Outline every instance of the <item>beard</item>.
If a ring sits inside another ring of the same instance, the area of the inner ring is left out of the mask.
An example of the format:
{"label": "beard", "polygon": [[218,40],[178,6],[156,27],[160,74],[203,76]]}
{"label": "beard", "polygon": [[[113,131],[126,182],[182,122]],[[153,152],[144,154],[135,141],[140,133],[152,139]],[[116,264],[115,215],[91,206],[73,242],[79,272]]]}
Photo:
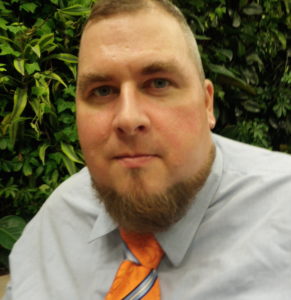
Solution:
{"label": "beard", "polygon": [[215,156],[215,147],[212,146],[207,160],[201,168],[195,175],[188,179],[174,184],[168,188],[164,193],[150,194],[145,190],[145,186],[143,182],[143,173],[142,169],[133,169],[129,171],[132,178],[132,185],[126,194],[120,194],[114,189],[108,186],[100,185],[92,179],[92,185],[97,193],[98,197],[111,217],[120,227],[129,232],[144,233],[152,233],[164,231],[183,217],[194,200],[196,195],[204,184],[210,172]]}

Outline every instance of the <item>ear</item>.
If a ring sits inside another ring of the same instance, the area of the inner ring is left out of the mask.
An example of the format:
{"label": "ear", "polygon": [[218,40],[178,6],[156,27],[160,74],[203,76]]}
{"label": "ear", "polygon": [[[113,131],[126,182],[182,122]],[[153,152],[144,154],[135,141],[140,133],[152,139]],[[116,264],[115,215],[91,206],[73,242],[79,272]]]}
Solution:
{"label": "ear", "polygon": [[207,79],[204,82],[205,100],[206,109],[208,120],[210,130],[211,128],[212,130],[215,126],[216,120],[214,114],[214,87],[211,81]]}

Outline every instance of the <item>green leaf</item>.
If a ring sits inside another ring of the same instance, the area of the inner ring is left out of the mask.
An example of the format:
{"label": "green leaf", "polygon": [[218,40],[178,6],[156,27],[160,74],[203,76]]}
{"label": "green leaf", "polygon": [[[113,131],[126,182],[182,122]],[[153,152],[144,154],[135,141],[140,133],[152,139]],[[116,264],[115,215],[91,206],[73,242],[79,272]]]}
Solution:
{"label": "green leaf", "polygon": [[22,121],[23,122],[29,118],[26,117],[16,117],[18,118],[14,118],[11,120],[11,124],[9,126],[9,134],[11,146],[13,148],[17,138],[17,136],[19,129],[19,125]]}
{"label": "green leaf", "polygon": [[41,56],[41,50],[39,44],[34,45],[36,46],[31,46],[31,48],[36,55],[40,58]]}
{"label": "green leaf", "polygon": [[16,172],[20,171],[23,165],[23,163],[18,161],[19,162],[13,162],[13,171]]}
{"label": "green leaf", "polygon": [[210,64],[209,66],[212,72],[217,73],[225,76],[228,77],[235,79],[236,79],[236,77],[233,72],[232,72],[224,67],[225,66],[219,65]]}
{"label": "green leaf", "polygon": [[239,40],[238,43],[238,50],[237,55],[240,57],[244,56],[246,52],[246,48],[244,44]]}
{"label": "green leaf", "polygon": [[60,99],[57,103],[57,109],[58,113],[60,113],[68,109],[69,110],[74,113],[75,111],[75,102],[73,101],[65,101],[62,99]]}
{"label": "green leaf", "polygon": [[7,25],[8,21],[0,17],[0,28],[3,28],[1,29],[6,30],[7,28],[6,23]]}
{"label": "green leaf", "polygon": [[25,74],[25,67],[24,69],[25,60],[23,59],[14,59],[14,63],[13,61],[15,69],[22,75],[24,76]]}
{"label": "green leaf", "polygon": [[261,15],[263,13],[263,9],[262,9],[261,5],[258,4],[254,2],[252,3],[248,6],[243,9],[243,13],[247,15]]}
{"label": "green leaf", "polygon": [[280,32],[276,32],[277,37],[281,44],[283,49],[286,49],[287,47],[287,42],[286,38],[284,34]]}
{"label": "green leaf", "polygon": [[234,86],[236,86],[245,91],[253,95],[256,95],[256,92],[254,88],[239,78],[236,77],[231,71],[227,69],[223,66],[219,65],[209,64],[210,70],[220,75],[220,78],[223,83],[230,84]]}
{"label": "green leaf", "polygon": [[82,5],[77,4],[63,9],[58,9],[59,13],[72,16],[85,16],[89,15],[90,11],[90,8],[87,8]]}
{"label": "green leaf", "polygon": [[14,79],[10,76],[2,76],[0,73],[0,84],[6,85],[7,84],[11,83]]}
{"label": "green leaf", "polygon": [[19,6],[20,10],[25,10],[27,12],[34,13],[36,8],[39,6],[34,3],[29,2],[31,3],[26,3],[22,4]]}
{"label": "green leaf", "polygon": [[20,236],[26,224],[26,223],[22,218],[15,216],[7,216],[0,219],[0,245],[6,249],[11,250],[14,244]]}
{"label": "green leaf", "polygon": [[56,80],[62,84],[63,86],[67,87],[67,86],[60,76],[58,74],[51,72],[47,73],[45,73],[45,76],[48,78]]}
{"label": "green leaf", "polygon": [[0,42],[1,40],[6,41],[10,43],[15,44],[15,42],[11,39],[10,39],[5,36],[0,36]]}
{"label": "green leaf", "polygon": [[0,140],[0,150],[5,150],[7,147],[7,140],[5,138],[1,137]]}
{"label": "green leaf", "polygon": [[274,105],[273,110],[278,118],[285,117],[287,114],[288,110],[291,110],[291,105],[289,101],[289,99],[285,101],[282,101],[280,98],[276,105]]}
{"label": "green leaf", "polygon": [[14,50],[9,44],[2,44],[1,46],[0,44],[0,48],[1,52],[0,55],[4,56],[5,55],[12,55],[16,57],[18,57],[19,53],[20,54],[19,52]]}
{"label": "green leaf", "polygon": [[197,35],[196,33],[195,37],[197,41],[207,41],[211,40],[211,38],[203,35]]}
{"label": "green leaf", "polygon": [[31,176],[32,174],[32,169],[30,164],[26,159],[23,165],[23,174],[26,176]]}
{"label": "green leaf", "polygon": [[11,120],[13,120],[19,117],[21,117],[20,116],[25,108],[27,103],[27,90],[25,89],[18,88],[15,90],[14,97],[14,103],[13,110],[11,116],[10,115]]}
{"label": "green leaf", "polygon": [[80,160],[75,152],[75,151],[72,145],[64,144],[66,143],[61,142],[61,148],[64,154],[72,161],[78,163],[82,164],[84,163]]}
{"label": "green leaf", "polygon": [[284,2],[287,14],[289,15],[290,11],[289,4],[291,6],[290,0],[284,0]]}
{"label": "green leaf", "polygon": [[[64,90],[66,96],[67,94],[70,98],[74,98],[75,100],[76,92],[76,86],[72,84],[71,84],[65,89]],[[289,74],[289,77],[287,76],[288,74],[285,75],[287,81],[288,77],[290,80],[290,84],[291,82],[291,71]]]}
{"label": "green leaf", "polygon": [[39,47],[42,53],[43,52],[47,50],[47,48],[48,48],[52,46],[53,44],[54,46],[54,34],[52,33],[48,33],[50,34],[46,34],[41,37],[38,42]]}
{"label": "green leaf", "polygon": [[77,66],[75,65],[70,64],[69,66],[68,66],[73,75],[74,80],[78,79],[77,78]]}
{"label": "green leaf", "polygon": [[42,144],[39,148],[39,156],[41,160],[43,165],[45,164],[45,155],[47,148],[51,145],[47,144]]}
{"label": "green leaf", "polygon": [[0,55],[4,56],[5,55],[11,55],[15,57],[19,57],[20,53],[21,52],[17,51],[10,46],[10,44],[6,43],[2,43],[4,44],[0,44],[0,48],[1,52]]}
{"label": "green leaf", "polygon": [[229,61],[232,61],[233,57],[233,51],[229,49],[221,49],[217,52],[220,54],[228,58]]}
{"label": "green leaf", "polygon": [[6,64],[4,64],[0,63],[0,72],[6,72],[7,71]]}
{"label": "green leaf", "polygon": [[35,63],[27,64],[29,63],[25,64],[25,68],[28,74],[30,75],[36,72],[36,71],[40,71],[40,68],[38,63],[37,62],[33,62]]}
{"label": "green leaf", "polygon": [[264,67],[264,65],[262,61],[258,55],[257,53],[252,53],[246,57],[246,61],[248,65],[253,65],[251,64],[257,63],[258,66],[260,71],[262,71]]}
{"label": "green leaf", "polygon": [[289,71],[286,70],[282,78],[281,77],[281,82],[284,82],[288,84],[291,84],[291,71],[287,72]]}
{"label": "green leaf", "polygon": [[27,100],[27,91],[28,90],[24,89],[17,88],[14,93],[14,102],[13,109],[11,114],[7,114],[2,121],[3,124],[8,124],[12,122],[17,122],[17,118],[18,120],[19,118],[26,106]]}
{"label": "green leaf", "polygon": [[9,136],[12,147],[13,149],[16,141],[16,139],[19,126],[17,125],[19,125],[17,121],[17,118],[15,122],[15,119],[14,122],[10,125],[9,130]]}
{"label": "green leaf", "polygon": [[1,122],[1,130],[5,136],[6,132],[7,134],[7,127],[8,129],[10,122],[11,124],[11,113],[7,113],[4,117]]}
{"label": "green leaf", "polygon": [[35,23],[34,23],[33,27],[36,28],[36,32],[38,36],[42,37],[45,35],[50,34],[54,31],[53,29],[54,25],[53,27],[54,22],[53,18],[47,18],[46,16],[46,19],[41,18],[37,18]]}
{"label": "green leaf", "polygon": [[38,122],[36,122],[42,119],[38,116],[37,115],[38,119],[34,124],[34,122],[31,122],[30,125],[34,130],[36,133],[36,139],[39,139],[41,133],[39,127]]}
{"label": "green leaf", "polygon": [[47,96],[48,94],[48,88],[43,86],[33,86],[32,89],[33,96],[34,95],[39,97],[40,96]]}
{"label": "green leaf", "polygon": [[71,175],[75,174],[77,170],[74,162],[67,157],[68,156],[63,155],[62,158],[62,159],[69,174]]}
{"label": "green leaf", "polygon": [[15,35],[22,34],[27,30],[27,27],[22,24],[24,23],[16,22],[14,23],[13,23],[9,26],[7,26],[7,30],[11,32]]}
{"label": "green leaf", "polygon": [[232,26],[236,28],[240,27],[241,23],[241,18],[237,11],[236,10],[233,16],[233,19]]}
{"label": "green leaf", "polygon": [[51,59],[53,58],[69,63],[77,64],[78,62],[78,57],[74,55],[66,53],[61,53],[59,54],[51,55],[44,59],[45,60]]}
{"label": "green leaf", "polygon": [[260,106],[254,101],[250,100],[246,100],[248,101],[244,101],[242,104],[246,111],[248,111],[252,113],[259,113],[261,110]]}

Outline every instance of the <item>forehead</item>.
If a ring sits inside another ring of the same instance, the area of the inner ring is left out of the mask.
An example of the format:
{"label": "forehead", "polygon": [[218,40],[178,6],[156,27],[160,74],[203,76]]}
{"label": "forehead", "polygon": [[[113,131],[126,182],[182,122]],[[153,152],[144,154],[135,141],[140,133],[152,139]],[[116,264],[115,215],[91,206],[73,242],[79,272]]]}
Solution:
{"label": "forehead", "polygon": [[88,57],[90,50],[92,55],[95,53],[111,55],[113,59],[117,52],[121,55],[130,51],[132,56],[136,54],[143,54],[146,52],[160,52],[165,55],[171,52],[179,52],[182,57],[187,48],[184,34],[179,23],[171,16],[157,8],[141,10],[133,13],[124,13],[108,17],[108,18],[88,23],[83,33],[80,48],[80,59],[82,60],[83,52]]}
{"label": "forehead", "polygon": [[[181,27],[180,22],[179,24],[178,19],[163,9],[155,5],[151,4],[151,5],[140,8],[132,11],[115,13],[111,15],[105,16],[98,18],[89,20],[85,27],[85,30],[93,24],[97,23],[102,25],[104,22],[108,27],[110,23],[119,24],[117,25],[122,26],[125,22],[125,25],[128,19],[131,22],[138,21],[139,27],[144,27],[150,19],[150,23],[154,22],[159,24],[160,22],[160,27],[155,27],[157,33],[159,29],[163,29],[162,23],[172,24],[171,25],[175,24],[176,27]],[[129,26],[129,28],[134,29],[134,31],[138,31],[138,27]]]}

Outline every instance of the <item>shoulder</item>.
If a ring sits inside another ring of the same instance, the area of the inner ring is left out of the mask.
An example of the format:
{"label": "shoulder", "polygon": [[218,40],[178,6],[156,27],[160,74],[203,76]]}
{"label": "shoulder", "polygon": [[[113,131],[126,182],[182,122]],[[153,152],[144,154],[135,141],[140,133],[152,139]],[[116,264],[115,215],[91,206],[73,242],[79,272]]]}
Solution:
{"label": "shoulder", "polygon": [[41,236],[43,232],[49,230],[53,233],[58,235],[67,232],[67,227],[77,231],[85,231],[89,233],[94,225],[99,214],[104,210],[91,184],[91,178],[88,169],[85,167],[77,173],[70,177],[58,186],[49,197],[35,216],[28,224],[25,229],[23,235],[35,234]]}
{"label": "shoulder", "polygon": [[[30,221],[24,230],[20,239],[16,242],[10,255],[10,266],[14,299],[55,299],[54,294],[57,290],[56,286],[59,284],[68,284],[68,281],[74,287],[76,275],[73,271],[76,264],[83,265],[87,262],[88,258],[94,254],[94,245],[89,243],[93,229],[103,211],[103,208],[95,194],[94,190],[91,186],[91,179],[87,168],[85,168],[69,178],[61,184],[59,186],[46,201],[34,218]],[[66,289],[62,292],[74,294],[75,290],[71,289]],[[76,296],[64,297],[61,299],[77,299]],[[106,224],[102,227],[101,221],[97,225],[102,229]]]}
{"label": "shoulder", "polygon": [[291,156],[287,154],[277,152],[273,152],[269,150],[249,145],[215,135],[214,140],[219,152],[222,154],[222,174],[218,191],[214,202],[227,199],[232,200],[231,203],[240,207],[244,210],[250,208],[253,212],[257,209],[261,214],[263,210],[273,210],[275,206],[284,214],[288,215],[288,220],[291,212],[291,200],[290,196],[291,190]]}
{"label": "shoulder", "polygon": [[99,200],[97,194],[92,185],[91,178],[88,168],[86,166],[77,173],[73,175],[63,182],[57,187],[46,201],[41,209],[42,210],[47,212],[47,213],[60,215],[63,217],[73,215],[73,216],[80,215],[91,217],[95,220],[100,210],[103,210],[103,206]]}
{"label": "shoulder", "polygon": [[221,151],[223,156],[224,166],[224,170],[227,171],[227,170],[236,172],[241,173],[263,175],[270,175],[274,176],[278,175],[287,176],[291,176],[291,156],[287,154],[279,152],[271,151],[267,149],[262,148],[235,141],[218,135],[214,135],[214,140],[216,145]]}

